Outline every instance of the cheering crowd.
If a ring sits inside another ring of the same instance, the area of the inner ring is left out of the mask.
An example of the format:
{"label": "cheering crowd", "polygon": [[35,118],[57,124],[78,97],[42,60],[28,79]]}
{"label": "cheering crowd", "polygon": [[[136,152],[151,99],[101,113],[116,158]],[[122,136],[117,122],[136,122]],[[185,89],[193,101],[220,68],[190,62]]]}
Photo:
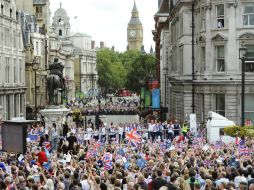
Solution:
{"label": "cheering crowd", "polygon": [[139,113],[139,109],[138,108],[139,104],[139,100],[137,97],[133,97],[123,98],[119,97],[112,100],[110,101],[106,99],[94,100],[92,102],[86,103],[82,101],[71,102],[66,106],[72,109],[72,110],[76,109],[80,109],[84,115],[96,115],[97,113],[105,115],[134,115]]}
{"label": "cheering crowd", "polygon": [[254,190],[254,170],[253,139],[246,139],[242,137],[240,141],[226,144],[220,141],[213,143],[207,143],[202,130],[196,134],[191,134],[187,123],[180,125],[177,121],[163,122],[151,120],[147,124],[129,123],[116,125],[112,123],[108,126],[100,125],[98,130],[92,124],[85,128],[76,126],[74,122],[67,122],[60,126],[53,124],[51,128],[46,128],[39,123],[33,125],[29,130],[27,141],[27,151],[25,155],[19,154],[1,153],[0,172],[0,189],[6,189],[10,190],[17,189],[32,190],[36,189],[83,190],[172,190],[210,190],[214,189],[225,190]]}

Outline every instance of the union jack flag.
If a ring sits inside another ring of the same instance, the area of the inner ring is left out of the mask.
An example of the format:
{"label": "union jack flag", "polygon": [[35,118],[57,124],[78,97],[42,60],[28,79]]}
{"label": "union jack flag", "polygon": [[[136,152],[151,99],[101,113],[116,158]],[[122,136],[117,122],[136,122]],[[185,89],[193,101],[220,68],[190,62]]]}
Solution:
{"label": "union jack flag", "polygon": [[91,159],[89,158],[93,157],[93,153],[90,151],[88,151],[86,155],[86,159]]}
{"label": "union jack flag", "polygon": [[100,142],[95,142],[93,145],[94,149],[96,150],[101,146]]}
{"label": "union jack flag", "polygon": [[106,152],[103,157],[103,160],[104,162],[111,161],[113,156],[112,155],[111,153],[107,152]]}
{"label": "union jack flag", "polygon": [[140,134],[138,134],[136,129],[132,129],[131,131],[126,133],[126,139],[128,142],[128,144],[132,145],[134,147],[138,147],[138,145],[142,142],[142,138]]}
{"label": "union jack flag", "polygon": [[44,143],[45,148],[50,152],[52,147],[50,142],[46,141]]}
{"label": "union jack flag", "polygon": [[113,162],[111,161],[109,161],[105,163],[104,166],[104,170],[112,170],[113,168]]}
{"label": "union jack flag", "polygon": [[103,158],[104,164],[104,168],[105,170],[109,170],[113,169],[113,165],[112,158],[113,157],[111,153],[108,152],[104,154]]}
{"label": "union jack flag", "polygon": [[247,148],[249,147],[244,146],[240,146],[238,147],[239,155],[242,156],[248,156],[250,153],[249,149]]}
{"label": "union jack flag", "polygon": [[205,166],[209,167],[211,164],[212,163],[208,160],[204,160],[203,163]]}

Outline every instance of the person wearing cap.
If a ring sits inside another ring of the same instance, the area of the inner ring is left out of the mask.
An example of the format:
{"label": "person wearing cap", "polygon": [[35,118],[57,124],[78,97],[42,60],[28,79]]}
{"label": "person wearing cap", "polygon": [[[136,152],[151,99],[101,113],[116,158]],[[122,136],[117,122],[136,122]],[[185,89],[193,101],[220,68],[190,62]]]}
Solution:
{"label": "person wearing cap", "polygon": [[28,189],[32,189],[32,188],[35,183],[33,176],[31,176],[31,175],[27,177],[27,185]]}

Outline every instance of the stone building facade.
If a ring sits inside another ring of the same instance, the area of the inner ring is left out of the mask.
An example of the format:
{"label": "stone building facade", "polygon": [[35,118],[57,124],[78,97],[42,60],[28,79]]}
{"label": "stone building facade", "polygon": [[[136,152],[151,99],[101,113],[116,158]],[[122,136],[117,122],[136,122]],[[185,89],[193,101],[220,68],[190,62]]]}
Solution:
{"label": "stone building facade", "polygon": [[[15,0],[18,9],[21,13],[21,24],[23,40],[25,51],[25,62],[26,84],[27,88],[26,93],[26,100],[27,114],[29,115],[33,108],[34,111],[35,105],[38,109],[38,107],[45,106],[47,103],[46,81],[47,71],[46,71],[48,64],[48,38],[47,34],[50,24],[50,20],[51,14],[49,8],[50,4],[49,0]],[[40,64],[38,70],[33,70],[33,64],[35,60]],[[36,88],[35,85],[35,71],[36,73]],[[35,96],[37,97],[35,100]]]}
{"label": "stone building facade", "polygon": [[25,81],[25,55],[23,51],[23,47],[22,34],[20,22],[20,15],[16,8],[15,0],[1,0],[0,17],[0,113],[0,117],[6,120],[10,119],[13,117],[21,117],[25,116],[25,92],[26,88]]}
{"label": "stone building facade", "polygon": [[50,41],[49,50],[49,59],[52,64],[54,57],[58,57],[60,61],[64,66],[64,76],[65,78],[67,91],[66,94],[68,101],[78,99],[80,98],[80,93],[81,93],[87,96],[87,93],[92,90],[97,89],[97,79],[98,79],[96,67],[96,52],[91,40],[91,36],[81,33],[77,33],[71,36],[71,31],[70,18],[68,15],[66,10],[62,8],[60,3],[60,8],[55,11],[52,25],[51,30],[49,33],[49,43]]}
{"label": "stone building facade", "polygon": [[49,64],[53,63],[54,58],[57,57],[64,67],[63,75],[65,79],[66,85],[66,90],[65,94],[67,100],[75,100],[75,94],[74,73],[74,58],[73,54],[74,50],[73,45],[71,40],[70,29],[71,29],[70,22],[70,18],[66,10],[62,8],[62,7],[61,3],[59,8],[54,12],[53,20],[51,28],[49,32]]}
{"label": "stone building facade", "polygon": [[51,21],[50,23],[51,18],[50,5],[50,0],[15,0],[17,8],[20,10],[18,11],[24,11],[24,12],[35,16],[36,18],[39,33],[46,34],[48,30],[48,29],[51,25]]}
{"label": "stone building facade", "polygon": [[[168,78],[169,101],[167,103],[170,113],[172,117],[182,121],[191,113],[194,104],[194,111],[197,115],[197,120],[201,123],[207,120],[209,111],[214,111],[240,124],[241,116],[241,62],[239,59],[239,48],[246,47],[251,55],[254,51],[254,35],[253,31],[254,25],[254,21],[253,17],[254,11],[254,2],[250,1],[241,1],[201,0],[177,1],[172,0],[167,1],[169,8],[169,31],[170,45],[168,70],[167,74]],[[245,118],[254,121],[254,87],[253,89],[254,75],[253,70],[254,62],[250,61],[246,63],[245,102]],[[192,96],[192,89],[194,89],[194,96]],[[194,63],[194,71],[191,64]],[[194,30],[191,29],[194,25]]]}
{"label": "stone building facade", "polygon": [[76,33],[71,37],[73,42],[74,49],[75,63],[75,79],[76,91],[79,91],[87,97],[95,96],[98,90],[98,86],[97,83],[98,79],[98,75],[96,67],[96,53],[95,46],[96,45],[92,44],[92,39],[89,35],[81,33]]}

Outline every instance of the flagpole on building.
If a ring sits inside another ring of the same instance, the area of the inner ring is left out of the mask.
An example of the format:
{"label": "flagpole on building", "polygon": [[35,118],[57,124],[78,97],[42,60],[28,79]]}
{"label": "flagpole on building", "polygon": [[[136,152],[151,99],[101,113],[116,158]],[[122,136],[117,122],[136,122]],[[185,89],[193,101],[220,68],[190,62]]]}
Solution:
{"label": "flagpole on building", "polygon": [[79,32],[78,23],[78,17],[76,16],[75,15],[74,20],[76,20],[76,32],[78,33]]}

